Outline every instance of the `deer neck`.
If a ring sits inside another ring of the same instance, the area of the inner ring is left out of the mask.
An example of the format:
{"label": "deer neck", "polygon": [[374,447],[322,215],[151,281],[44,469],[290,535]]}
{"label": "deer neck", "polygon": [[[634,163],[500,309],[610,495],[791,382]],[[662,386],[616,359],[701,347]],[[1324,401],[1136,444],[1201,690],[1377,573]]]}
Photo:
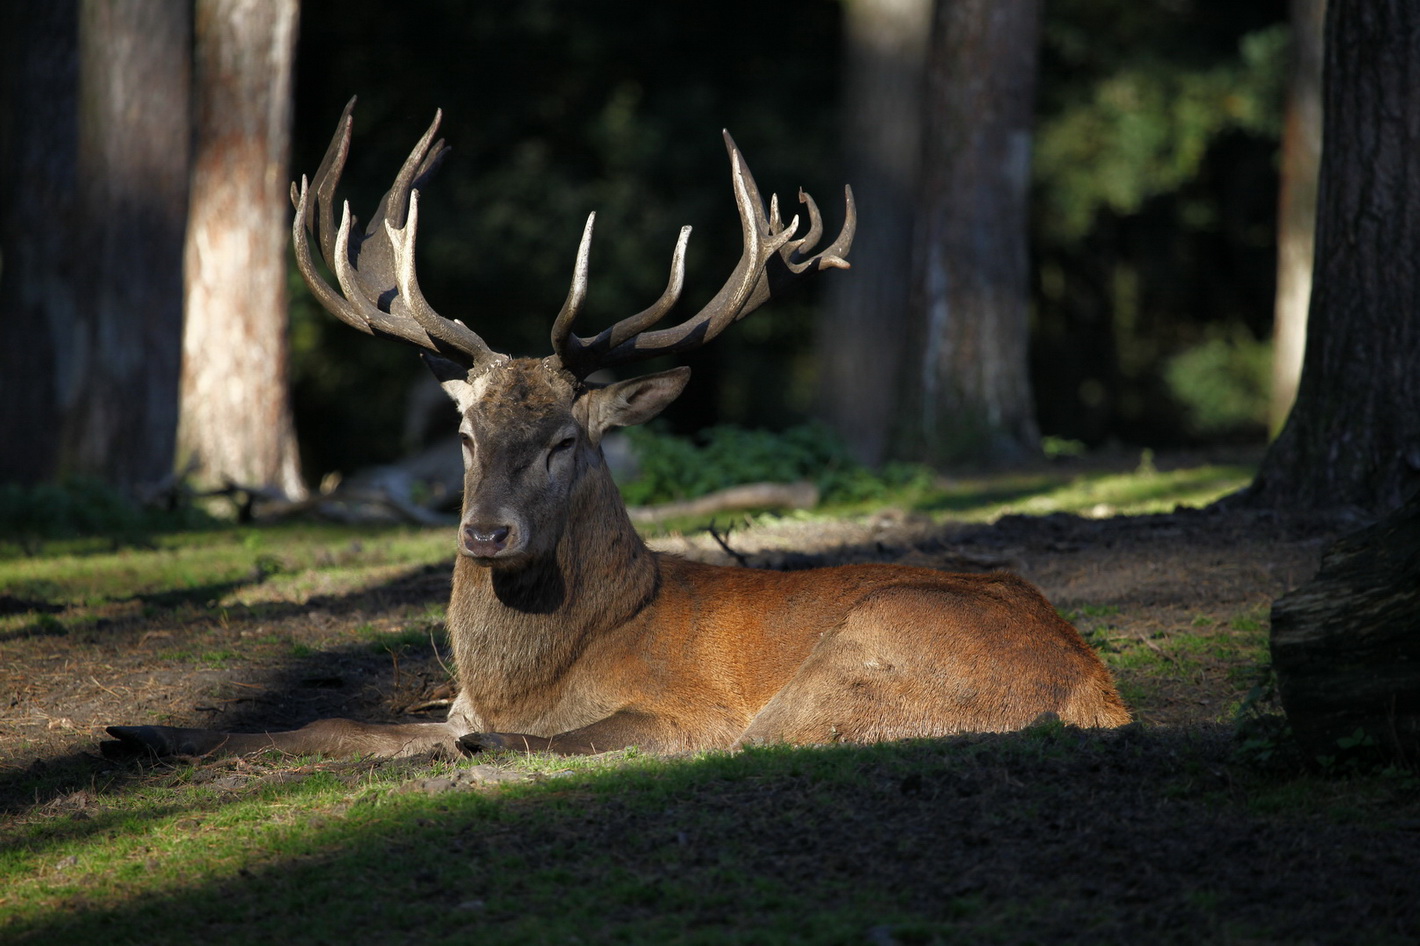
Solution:
{"label": "deer neck", "polygon": [[556,691],[555,683],[598,631],[624,623],[653,599],[659,576],[656,557],[635,532],[619,494],[605,466],[588,469],[572,495],[567,522],[554,551],[513,569],[487,568],[461,555],[456,563],[448,624],[461,686],[476,703],[503,700],[508,694]]}

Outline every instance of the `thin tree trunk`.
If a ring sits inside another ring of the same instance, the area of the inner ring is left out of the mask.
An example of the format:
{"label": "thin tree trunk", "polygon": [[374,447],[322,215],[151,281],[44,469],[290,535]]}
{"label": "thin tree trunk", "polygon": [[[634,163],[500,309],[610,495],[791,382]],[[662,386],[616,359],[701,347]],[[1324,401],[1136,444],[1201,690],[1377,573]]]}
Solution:
{"label": "thin tree trunk", "polygon": [[297,498],[304,495],[288,392],[286,261],[288,164],[291,110],[291,82],[298,0],[197,0],[195,52],[197,127],[191,213],[186,250],[186,319],[179,442],[180,465],[204,484],[232,482]]}
{"label": "thin tree trunk", "polygon": [[72,333],[56,343],[74,354],[68,373],[59,381],[66,414],[60,436],[59,472],[94,476],[131,489],[163,480],[172,472],[182,325],[182,243],[186,219],[189,151],[190,12],[186,4],[157,0],[83,0],[79,8],[80,77],[77,176],[77,314]]}
{"label": "thin tree trunk", "polygon": [[877,464],[886,457],[901,392],[899,383],[906,350],[911,272],[911,249],[921,152],[923,73],[931,21],[932,0],[849,0],[845,5],[846,58],[844,124],[847,173],[862,211],[852,253],[852,275],[828,282],[826,310],[818,325],[818,410],[862,463]]}
{"label": "thin tree trunk", "polygon": [[1281,152],[1281,183],[1279,197],[1277,283],[1274,322],[1274,357],[1269,428],[1275,433],[1281,429],[1294,402],[1301,371],[1312,282],[1318,173],[1322,144],[1322,73],[1324,24],[1326,0],[1291,0],[1293,58]]}
{"label": "thin tree trunk", "polygon": [[930,55],[921,224],[913,282],[916,341],[909,366],[907,452],[935,462],[1014,460],[1038,451],[1038,435],[1027,369],[1029,304],[1027,218],[1032,123],[1040,9],[1039,0],[942,0],[937,7]]}
{"label": "thin tree trunk", "polygon": [[54,476],[58,449],[55,432],[59,425],[61,398],[70,399],[78,375],[70,365],[75,352],[65,342],[77,318],[73,277],[77,133],[78,25],[76,6],[70,3],[13,3],[0,6],[0,480],[34,484]]}
{"label": "thin tree trunk", "polygon": [[1326,24],[1324,142],[1319,189],[1316,266],[1308,339],[1296,405],[1242,501],[1301,510],[1355,507],[1377,514],[1397,507],[1420,486],[1420,7],[1409,0],[1358,0],[1329,5]]}

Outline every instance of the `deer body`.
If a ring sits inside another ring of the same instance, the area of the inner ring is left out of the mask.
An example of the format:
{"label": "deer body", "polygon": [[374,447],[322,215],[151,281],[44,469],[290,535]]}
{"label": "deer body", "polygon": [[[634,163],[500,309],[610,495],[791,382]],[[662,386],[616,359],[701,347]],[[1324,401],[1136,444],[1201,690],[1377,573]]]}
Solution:
{"label": "deer body", "polygon": [[[455,715],[476,746],[520,745],[580,753],[634,744],[656,752],[728,747],[749,741],[792,742],[864,741],[1023,727],[1045,711],[1082,726],[1118,725],[1129,719],[1104,668],[1076,633],[1028,583],[1009,575],[955,575],[898,566],[867,565],[785,572],[706,565],[652,553],[635,533],[594,441],[601,431],[592,428],[586,442],[564,449],[575,479],[555,546],[500,568],[498,555],[485,565],[465,548],[457,563],[448,621],[462,691]],[[490,482],[471,473],[466,482],[465,534],[477,524]],[[512,363],[502,373],[538,376],[540,364]],[[486,449],[518,452],[491,435]],[[477,427],[478,405],[471,405],[464,423]],[[674,397],[677,386],[637,397]]]}
{"label": "deer body", "polygon": [[[298,263],[314,293],[328,309],[357,328],[417,343],[459,410],[465,468],[464,501],[447,623],[460,690],[446,722],[382,725],[333,718],[287,732],[235,734],[164,727],[111,727],[121,743],[167,754],[281,750],[394,756],[440,749],[521,748],[585,754],[633,745],[658,753],[734,747],[757,742],[857,742],[1022,728],[1045,713],[1082,727],[1118,726],[1130,720],[1107,671],[1077,632],[1032,585],[1011,575],[961,575],[900,566],[864,565],[786,572],[704,565],[652,552],[635,532],[601,453],[604,432],[652,419],[681,392],[690,374],[684,367],[605,385],[584,381],[593,369],[701,345],[798,276],[838,266],[851,241],[853,213],[836,243],[820,254],[800,260],[801,247],[818,240],[818,212],[809,199],[810,234],[794,241],[797,220],[784,228],[775,203],[766,218],[752,179],[728,137],[746,249],[740,265],[707,309],[677,328],[647,331],[677,300],[686,234],[683,230],[666,294],[654,306],[587,340],[570,333],[585,287],[590,221],[584,234],[572,291],[553,328],[553,357],[517,360],[491,352],[467,326],[437,317],[420,296],[412,270],[418,187],[443,151],[429,129],[400,174],[359,248],[351,246],[348,207],[336,236],[329,203],[349,142],[349,107],[315,182],[318,218],[310,218],[305,185],[295,194]],[[341,286],[343,300],[313,270],[302,228],[313,231]]]}
{"label": "deer body", "polygon": [[659,752],[731,747],[754,742],[868,742],[962,732],[1018,730],[1047,711],[1080,726],[1113,726],[1129,721],[1106,673],[1076,634],[1027,583],[1008,575],[946,575],[928,570],[868,565],[789,573],[743,570],[660,559],[662,592],[631,620],[585,637],[563,672],[529,693],[518,686],[538,677],[538,667],[520,667],[502,675],[479,666],[477,684],[465,690],[462,725],[475,735],[464,744],[587,752],[633,745]]}

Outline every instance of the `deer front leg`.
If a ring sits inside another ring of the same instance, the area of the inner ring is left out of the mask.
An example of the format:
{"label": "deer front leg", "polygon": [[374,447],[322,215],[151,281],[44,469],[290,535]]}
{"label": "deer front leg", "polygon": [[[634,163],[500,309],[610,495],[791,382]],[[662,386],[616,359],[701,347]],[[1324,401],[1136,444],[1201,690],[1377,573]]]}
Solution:
{"label": "deer front leg", "polygon": [[102,743],[101,748],[106,757],[119,759],[140,754],[162,757],[183,756],[240,755],[268,750],[275,750],[297,755],[320,754],[335,756],[403,757],[430,751],[454,752],[457,731],[445,723],[369,724],[343,719],[326,719],[313,722],[297,730],[256,733],[236,733],[162,726],[113,726],[106,729],[115,740]]}
{"label": "deer front leg", "polygon": [[532,752],[546,752],[562,755],[581,755],[601,753],[633,746],[654,753],[727,745],[730,738],[711,740],[698,739],[663,718],[632,711],[621,711],[589,725],[550,737],[504,732],[474,732],[461,737],[458,744],[468,752],[501,749]]}

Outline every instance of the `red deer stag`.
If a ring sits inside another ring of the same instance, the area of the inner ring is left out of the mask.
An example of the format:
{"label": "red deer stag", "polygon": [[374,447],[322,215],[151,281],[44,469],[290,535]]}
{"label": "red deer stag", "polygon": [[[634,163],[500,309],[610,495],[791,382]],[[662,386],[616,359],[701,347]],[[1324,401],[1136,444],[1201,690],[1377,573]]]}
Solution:
{"label": "red deer stag", "polygon": [[[676,327],[651,330],[680,296],[688,226],[680,232],[667,289],[653,305],[588,338],[571,331],[587,289],[592,217],[583,232],[570,292],[551,329],[552,356],[516,359],[494,352],[464,323],[439,316],[424,299],[415,276],[415,240],[421,187],[446,150],[434,137],[438,116],[408,158],[362,237],[346,206],[336,227],[333,194],[350,146],[352,99],[312,184],[292,188],[298,269],[323,307],[356,329],[416,344],[458,407],[466,477],[448,624],[460,690],[446,722],[377,725],[329,718],[293,731],[243,734],[147,726],[110,728],[121,742],[167,755],[263,750],[384,755],[496,747],[586,754],[635,745],[656,752],[735,747],[754,742],[861,742],[1022,728],[1045,713],[1080,727],[1115,727],[1130,720],[1107,671],[1077,632],[1031,584],[1008,574],[952,574],[902,566],[860,565],[787,572],[699,564],[652,552],[634,531],[598,444],[608,430],[651,420],[683,390],[690,371],[683,367],[605,385],[587,382],[592,371],[698,347],[796,281],[823,269],[844,268],[856,221],[850,190],[844,228],[833,244],[809,256],[823,229],[815,202],[801,192],[810,225],[797,239],[798,219],[782,224],[776,199],[766,209],[735,142],[725,135],[745,249],[732,275],[704,309]],[[305,231],[310,231],[340,286],[339,294],[316,272]]]}

